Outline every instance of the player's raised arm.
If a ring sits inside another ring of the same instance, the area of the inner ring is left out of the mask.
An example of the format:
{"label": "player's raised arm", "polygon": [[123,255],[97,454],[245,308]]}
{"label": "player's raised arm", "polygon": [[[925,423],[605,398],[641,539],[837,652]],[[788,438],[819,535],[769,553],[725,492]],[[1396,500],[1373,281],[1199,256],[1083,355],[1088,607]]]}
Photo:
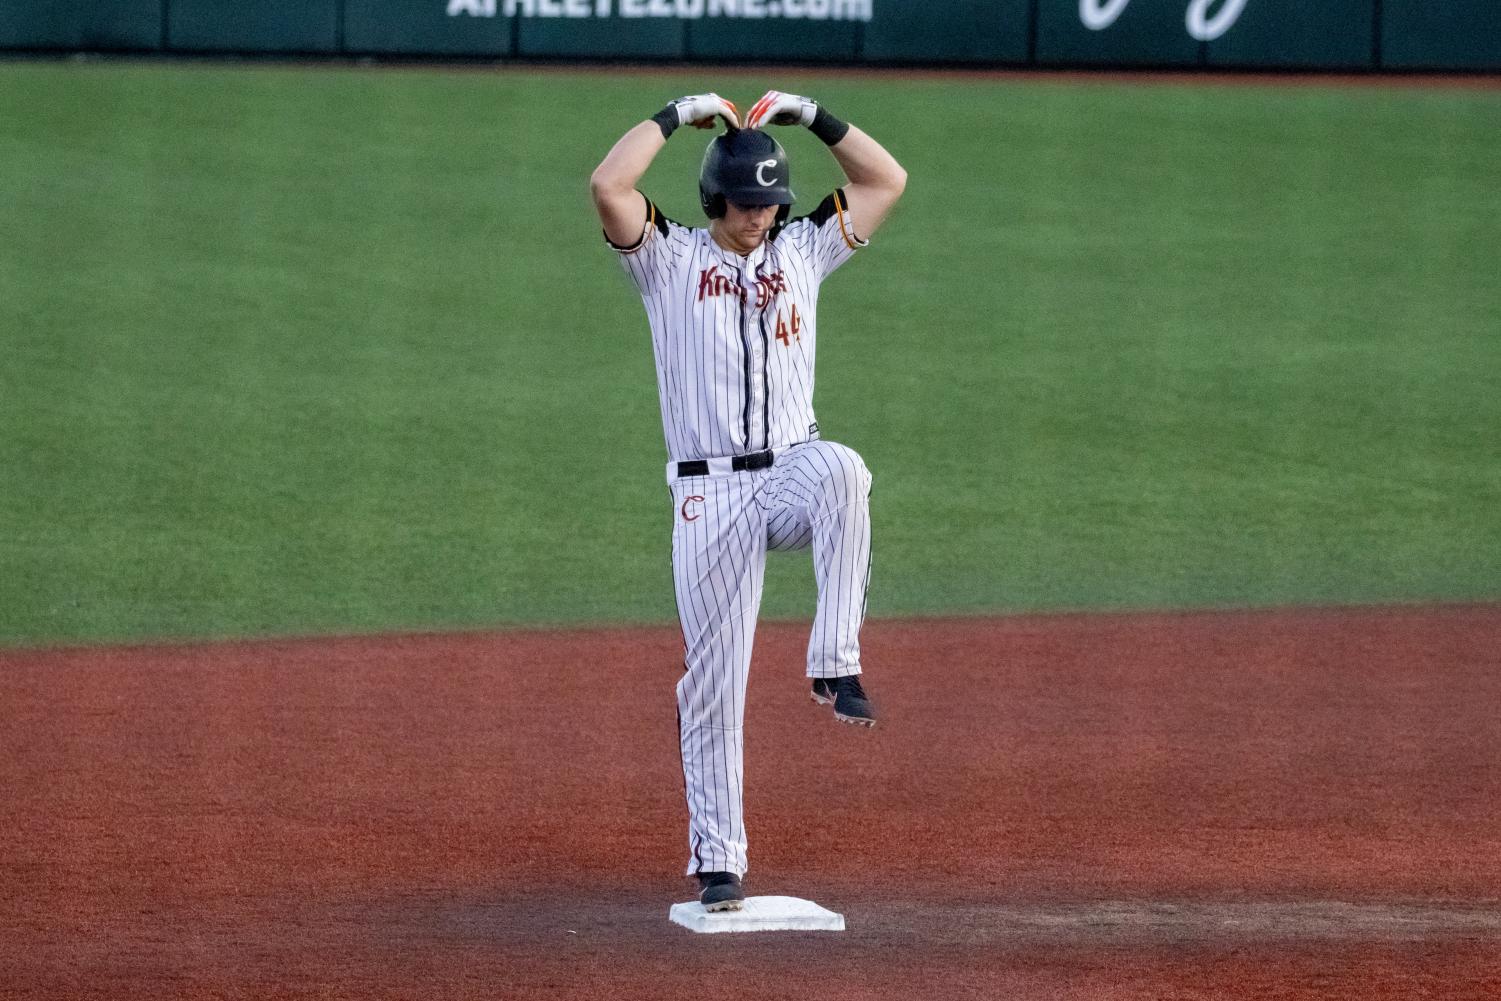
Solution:
{"label": "player's raised arm", "polygon": [[811,99],[769,90],[753,107],[747,117],[747,128],[759,128],[767,124],[786,125],[800,124],[807,127],[828,146],[848,178],[845,188],[854,233],[860,240],[869,239],[904,191],[907,173],[883,146],[860,129],[838,119]]}
{"label": "player's raised arm", "polygon": [[590,177],[591,193],[608,239],[618,246],[629,246],[639,242],[646,220],[646,202],[636,189],[637,184],[674,130],[685,123],[704,129],[712,127],[715,116],[720,116],[738,127],[739,119],[735,106],[714,93],[684,97],[670,103],[653,117],[636,125],[615,144]]}

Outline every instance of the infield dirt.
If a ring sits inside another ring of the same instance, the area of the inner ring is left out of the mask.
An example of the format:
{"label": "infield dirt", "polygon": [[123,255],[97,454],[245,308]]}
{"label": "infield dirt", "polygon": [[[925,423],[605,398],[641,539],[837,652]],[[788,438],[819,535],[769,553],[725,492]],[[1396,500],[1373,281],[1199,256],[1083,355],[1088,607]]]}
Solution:
{"label": "infield dirt", "polygon": [[720,994],[751,998],[1495,997],[1501,992],[1501,608],[1494,605],[873,622],[866,630],[867,680],[885,715],[872,733],[841,727],[808,701],[800,666],[804,626],[763,623],[747,713],[750,892],[805,895],[847,915],[847,933],[698,937],[667,923],[669,904],[690,897],[672,698],[681,643],[674,629],[523,632],[0,653],[0,886],[0,993],[8,998],[233,997],[280,998],[664,998]]}

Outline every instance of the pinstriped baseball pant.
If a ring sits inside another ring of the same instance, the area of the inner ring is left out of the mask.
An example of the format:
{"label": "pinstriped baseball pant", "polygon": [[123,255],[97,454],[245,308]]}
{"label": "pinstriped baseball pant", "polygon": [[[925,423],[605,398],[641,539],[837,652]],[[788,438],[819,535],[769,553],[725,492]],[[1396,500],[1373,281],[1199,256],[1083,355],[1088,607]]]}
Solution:
{"label": "pinstriped baseball pant", "polygon": [[747,868],[747,841],[742,809],[744,704],[767,551],[812,549],[818,593],[816,616],[807,652],[808,677],[833,677],[860,673],[858,633],[863,620],[870,567],[869,472],[855,451],[833,442],[813,441],[781,451],[770,469],[676,479],[672,484],[674,508],[673,557],[674,586],[685,645],[685,672],[677,687],[680,740],[689,818],[689,872],[728,871],[743,875]]}

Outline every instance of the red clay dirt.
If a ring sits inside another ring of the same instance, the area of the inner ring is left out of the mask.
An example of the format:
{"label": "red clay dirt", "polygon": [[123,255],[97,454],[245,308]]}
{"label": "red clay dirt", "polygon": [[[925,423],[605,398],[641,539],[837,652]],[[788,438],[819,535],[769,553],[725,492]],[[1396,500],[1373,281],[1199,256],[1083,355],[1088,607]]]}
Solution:
{"label": "red clay dirt", "polygon": [[842,727],[807,699],[800,667],[804,626],[762,624],[748,710],[749,893],[804,895],[846,914],[848,932],[697,936],[666,921],[669,904],[691,897],[672,690],[682,649],[675,629],[521,632],[0,653],[0,998],[820,998],[1487,998],[1501,993],[1501,606],[876,621],[865,630],[867,679],[884,717],[874,732]]}

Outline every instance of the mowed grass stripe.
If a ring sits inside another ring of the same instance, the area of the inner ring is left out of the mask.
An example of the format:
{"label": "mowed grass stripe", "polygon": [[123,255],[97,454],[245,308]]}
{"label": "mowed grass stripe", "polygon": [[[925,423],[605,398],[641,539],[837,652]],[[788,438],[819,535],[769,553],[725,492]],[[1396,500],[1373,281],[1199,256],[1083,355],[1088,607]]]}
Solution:
{"label": "mowed grass stripe", "polygon": [[[824,288],[818,410],[826,435],[859,448],[875,473],[876,567],[871,613],[1485,599],[1500,594],[1501,290],[1493,275],[1501,218],[1490,180],[1501,144],[1501,95],[1482,92],[783,77],[703,71],[641,75],[329,71],[215,66],[0,64],[0,351],[0,464],[0,643],[672,619],[660,423],[644,313],[598,236],[585,181],[617,134],[674,95],[710,88],[747,101],[769,86],[812,93],[886,142],[913,176],[904,204],[872,245]],[[687,133],[671,142],[643,185],[676,219],[697,223],[696,170],[706,135]],[[801,130],[782,130],[802,206],[811,207],[839,178],[827,153]],[[810,615],[811,571],[805,556],[771,560],[765,614]]]}

